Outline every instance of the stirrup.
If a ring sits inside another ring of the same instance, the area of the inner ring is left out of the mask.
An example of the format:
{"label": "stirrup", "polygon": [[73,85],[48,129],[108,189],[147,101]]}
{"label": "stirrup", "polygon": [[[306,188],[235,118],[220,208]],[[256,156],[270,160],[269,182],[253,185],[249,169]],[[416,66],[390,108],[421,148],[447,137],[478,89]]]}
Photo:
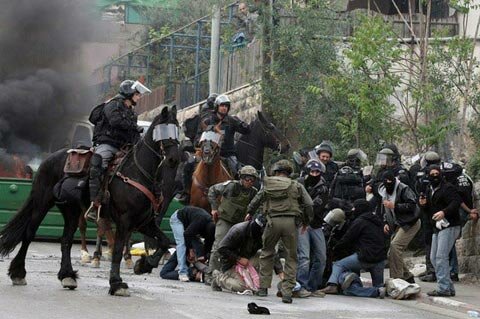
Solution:
{"label": "stirrup", "polygon": [[98,222],[100,218],[100,211],[102,206],[100,203],[97,207],[95,204],[96,203],[92,201],[91,204],[87,210],[84,215],[84,218],[88,221],[98,223]]}

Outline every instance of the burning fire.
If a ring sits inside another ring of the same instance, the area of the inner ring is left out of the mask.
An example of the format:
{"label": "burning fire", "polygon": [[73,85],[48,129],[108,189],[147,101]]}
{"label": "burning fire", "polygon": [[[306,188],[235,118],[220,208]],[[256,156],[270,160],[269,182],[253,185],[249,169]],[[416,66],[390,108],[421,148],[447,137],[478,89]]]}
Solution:
{"label": "burning fire", "polygon": [[0,177],[15,178],[32,179],[33,171],[30,166],[26,165],[26,164],[20,157],[16,155],[3,154],[0,157]]}

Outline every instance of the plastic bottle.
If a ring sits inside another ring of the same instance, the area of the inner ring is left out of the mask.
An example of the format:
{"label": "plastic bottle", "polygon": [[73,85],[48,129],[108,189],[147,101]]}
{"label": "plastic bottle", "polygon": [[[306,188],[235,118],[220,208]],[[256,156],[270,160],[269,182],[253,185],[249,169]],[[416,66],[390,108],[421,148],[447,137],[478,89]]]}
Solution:
{"label": "plastic bottle", "polygon": [[467,313],[469,317],[474,318],[480,318],[480,313],[476,311],[470,310],[472,311],[468,311]]}

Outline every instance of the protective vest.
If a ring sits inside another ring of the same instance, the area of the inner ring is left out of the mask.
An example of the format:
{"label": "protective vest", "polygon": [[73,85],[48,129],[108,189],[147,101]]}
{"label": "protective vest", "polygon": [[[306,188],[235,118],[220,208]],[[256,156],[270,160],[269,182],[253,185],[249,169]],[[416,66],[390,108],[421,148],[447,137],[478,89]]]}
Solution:
{"label": "protective vest", "polygon": [[220,214],[219,218],[233,224],[243,222],[247,213],[247,208],[250,201],[252,197],[250,190],[242,192],[240,182],[236,181],[229,184],[227,188],[219,206],[218,210]]}
{"label": "protective vest", "polygon": [[349,167],[346,166],[339,170],[335,178],[333,188],[333,197],[354,202],[357,199],[365,198],[365,193],[363,181],[360,171],[356,171]]}
{"label": "protective vest", "polygon": [[265,213],[273,217],[276,216],[300,216],[302,213],[299,203],[299,198],[301,195],[298,183],[288,177],[274,176],[264,178],[264,194],[265,198],[264,205],[264,209]]}

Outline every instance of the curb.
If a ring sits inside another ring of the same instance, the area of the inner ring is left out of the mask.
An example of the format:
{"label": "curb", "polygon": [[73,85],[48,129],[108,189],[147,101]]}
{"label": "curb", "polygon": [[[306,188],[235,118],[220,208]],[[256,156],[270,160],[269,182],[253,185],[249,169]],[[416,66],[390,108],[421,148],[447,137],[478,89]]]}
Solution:
{"label": "curb", "polygon": [[480,313],[480,307],[466,303],[453,299],[450,297],[435,297],[429,296],[425,293],[420,293],[416,300],[420,302],[442,306],[445,306],[455,310],[467,313],[469,311],[476,311]]}

